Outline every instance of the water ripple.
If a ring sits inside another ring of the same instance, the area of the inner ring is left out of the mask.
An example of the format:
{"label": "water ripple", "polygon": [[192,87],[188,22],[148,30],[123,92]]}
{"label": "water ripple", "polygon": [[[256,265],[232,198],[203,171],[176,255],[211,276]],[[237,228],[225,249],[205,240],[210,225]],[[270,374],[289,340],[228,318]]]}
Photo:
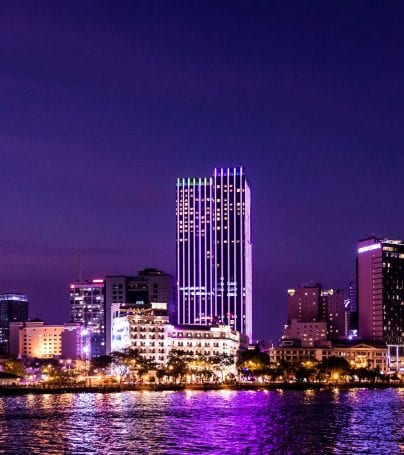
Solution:
{"label": "water ripple", "polygon": [[128,454],[244,454],[368,454],[400,454],[403,450],[402,429],[404,425],[403,411],[404,395],[401,389],[372,390],[355,389],[323,391],[281,391],[141,392],[129,392],[110,394],[32,395],[0,398],[0,454]]}

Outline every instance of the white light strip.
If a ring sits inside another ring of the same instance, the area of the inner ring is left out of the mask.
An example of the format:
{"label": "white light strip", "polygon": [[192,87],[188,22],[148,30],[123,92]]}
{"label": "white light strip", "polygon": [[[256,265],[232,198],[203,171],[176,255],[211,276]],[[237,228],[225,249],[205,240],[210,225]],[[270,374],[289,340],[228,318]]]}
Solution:
{"label": "white light strip", "polygon": [[362,253],[374,250],[379,249],[381,248],[381,244],[373,244],[371,245],[362,247],[358,249],[358,253]]}

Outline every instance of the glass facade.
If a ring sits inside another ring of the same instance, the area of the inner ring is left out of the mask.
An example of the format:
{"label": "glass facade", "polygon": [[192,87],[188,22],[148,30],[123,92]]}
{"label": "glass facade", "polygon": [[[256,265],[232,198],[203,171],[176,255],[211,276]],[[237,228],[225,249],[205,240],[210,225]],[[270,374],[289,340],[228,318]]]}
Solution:
{"label": "glass facade", "polygon": [[88,330],[90,338],[90,357],[97,357],[105,354],[105,318],[104,314],[105,306],[105,289],[104,280],[94,280],[92,281],[78,282],[71,285],[70,292],[71,322],[81,323],[84,329]]}
{"label": "glass facade", "polygon": [[5,294],[0,294],[0,353],[5,354],[9,352],[9,322],[24,322],[28,320],[28,299],[27,295],[19,293],[9,293]]}
{"label": "glass facade", "polygon": [[381,340],[391,344],[403,344],[404,338],[404,243],[399,240],[380,239],[372,237],[361,241],[358,246],[357,271],[357,282],[359,325],[359,335],[362,339]]}
{"label": "glass facade", "polygon": [[183,178],[177,180],[177,269],[178,291],[178,324],[200,324],[205,325],[224,324],[247,335],[251,340],[252,332],[251,303],[252,295],[251,260],[251,225],[250,214],[251,196],[250,189],[242,167],[215,169],[213,177],[197,178]]}

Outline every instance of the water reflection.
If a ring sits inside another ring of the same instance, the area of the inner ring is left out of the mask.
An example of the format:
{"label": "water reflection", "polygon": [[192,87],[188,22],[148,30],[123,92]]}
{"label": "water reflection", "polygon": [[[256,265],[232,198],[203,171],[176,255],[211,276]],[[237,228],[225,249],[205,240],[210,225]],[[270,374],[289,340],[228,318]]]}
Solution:
{"label": "water reflection", "polygon": [[279,453],[284,454],[369,453],[373,454],[400,453],[401,433],[403,426],[403,392],[397,389],[375,390],[355,389],[346,391],[333,389],[320,391],[238,391],[228,390],[205,392],[133,392],[110,394],[29,395],[18,397],[7,397],[0,399],[0,453],[77,453],[198,454],[256,454]]}

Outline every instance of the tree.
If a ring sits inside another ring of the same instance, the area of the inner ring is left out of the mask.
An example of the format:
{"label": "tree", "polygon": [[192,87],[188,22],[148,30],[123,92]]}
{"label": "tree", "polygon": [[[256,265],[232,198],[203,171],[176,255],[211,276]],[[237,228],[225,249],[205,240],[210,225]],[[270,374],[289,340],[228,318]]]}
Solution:
{"label": "tree", "polygon": [[179,377],[180,382],[184,382],[186,374],[190,371],[189,364],[192,360],[188,354],[180,350],[172,349],[170,352],[166,370],[167,376],[172,377],[177,381]]}
{"label": "tree", "polygon": [[144,358],[139,354],[138,349],[128,348],[123,351],[116,351],[111,353],[111,367],[114,372],[118,377],[120,383],[122,383],[125,378],[134,380],[138,369],[139,365],[144,366]]}
{"label": "tree", "polygon": [[268,354],[261,351],[259,345],[257,344],[253,350],[249,350],[243,351],[240,355],[239,361],[237,363],[237,368],[240,374],[245,377],[251,378],[258,377],[263,375],[267,375],[269,372],[270,359]]}
{"label": "tree", "polygon": [[11,373],[21,377],[25,376],[26,372],[23,362],[17,359],[10,359],[5,362],[4,367],[4,372]]}
{"label": "tree", "polygon": [[94,372],[94,370],[101,370],[105,372],[105,371],[111,364],[113,360],[112,356],[110,355],[101,355],[103,356],[96,357],[91,360],[91,371]]}
{"label": "tree", "polygon": [[332,356],[326,359],[323,359],[319,366],[319,370],[325,377],[333,380],[338,381],[340,377],[344,376],[350,372],[350,364],[345,358],[341,357]]}
{"label": "tree", "polygon": [[212,365],[213,369],[219,371],[221,376],[222,382],[224,382],[225,378],[224,372],[231,366],[234,365],[234,358],[226,353],[222,353],[222,354],[215,355],[210,357],[208,362]]}

